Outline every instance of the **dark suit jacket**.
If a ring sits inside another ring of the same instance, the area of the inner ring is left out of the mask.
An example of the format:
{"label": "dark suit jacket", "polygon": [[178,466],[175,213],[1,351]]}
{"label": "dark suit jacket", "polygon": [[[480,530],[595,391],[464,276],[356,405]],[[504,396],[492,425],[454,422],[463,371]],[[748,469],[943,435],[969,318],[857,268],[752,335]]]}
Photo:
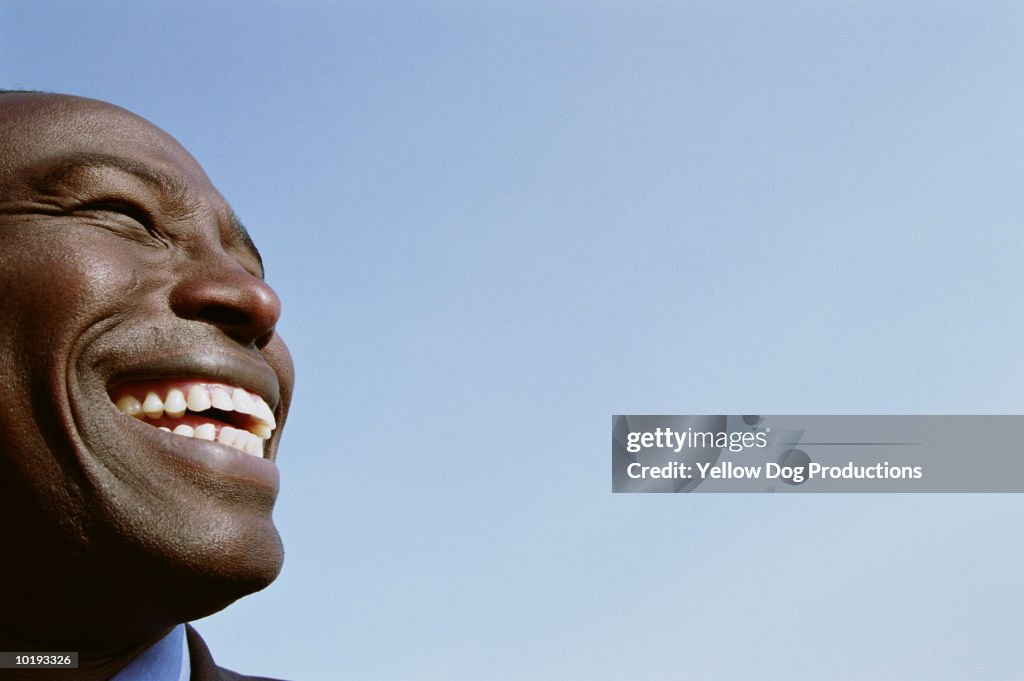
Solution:
{"label": "dark suit jacket", "polygon": [[190,626],[186,625],[186,634],[191,664],[191,681],[280,681],[263,677],[244,676],[217,666],[214,661],[207,647],[197,632]]}

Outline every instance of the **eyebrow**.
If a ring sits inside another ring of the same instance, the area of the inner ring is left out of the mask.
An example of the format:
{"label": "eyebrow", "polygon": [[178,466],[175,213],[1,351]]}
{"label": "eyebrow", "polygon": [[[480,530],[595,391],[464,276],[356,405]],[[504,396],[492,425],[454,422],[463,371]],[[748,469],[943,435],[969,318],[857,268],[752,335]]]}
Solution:
{"label": "eyebrow", "polygon": [[60,156],[33,184],[48,187],[60,182],[77,170],[111,168],[134,176],[178,201],[185,202],[188,192],[187,184],[180,178],[159,170],[139,161],[115,155],[91,152],[81,152]]}
{"label": "eyebrow", "polygon": [[[58,183],[77,170],[111,168],[134,176],[180,203],[189,203],[188,198],[189,191],[187,183],[180,178],[133,159],[110,154],[90,152],[80,152],[63,156],[32,184],[37,186],[50,187]],[[236,214],[232,210],[226,222],[227,229],[231,237],[242,245],[254,255],[260,266],[260,271],[264,271],[263,260],[248,231]]]}

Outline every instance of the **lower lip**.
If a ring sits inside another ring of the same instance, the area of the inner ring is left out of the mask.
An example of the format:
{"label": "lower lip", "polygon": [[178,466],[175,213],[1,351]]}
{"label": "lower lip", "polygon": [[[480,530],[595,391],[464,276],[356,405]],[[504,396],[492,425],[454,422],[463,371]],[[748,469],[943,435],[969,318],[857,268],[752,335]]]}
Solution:
{"label": "lower lip", "polygon": [[230,446],[211,441],[182,436],[160,430],[137,419],[117,412],[127,427],[136,429],[155,445],[156,452],[166,457],[174,465],[184,464],[201,472],[213,472],[220,478],[228,478],[250,487],[261,488],[276,494],[279,488],[279,470],[273,461],[249,454]]}

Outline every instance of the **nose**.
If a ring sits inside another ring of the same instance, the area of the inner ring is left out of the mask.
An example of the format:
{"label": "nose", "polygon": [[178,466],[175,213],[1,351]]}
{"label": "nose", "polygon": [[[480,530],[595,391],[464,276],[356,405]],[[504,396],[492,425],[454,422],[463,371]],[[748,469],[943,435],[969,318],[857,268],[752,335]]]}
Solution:
{"label": "nose", "polygon": [[224,262],[222,267],[202,269],[180,279],[170,295],[170,304],[173,311],[180,317],[207,323],[217,327],[230,337],[243,345],[254,345],[260,350],[270,341],[281,312],[281,302],[274,290],[265,282],[244,269],[236,262]]}

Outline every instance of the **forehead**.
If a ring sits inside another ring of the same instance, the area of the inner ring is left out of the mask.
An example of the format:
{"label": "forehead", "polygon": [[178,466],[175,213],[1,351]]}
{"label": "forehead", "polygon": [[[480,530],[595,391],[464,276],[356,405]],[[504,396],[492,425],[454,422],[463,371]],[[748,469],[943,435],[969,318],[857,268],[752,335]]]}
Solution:
{"label": "forehead", "polygon": [[94,154],[120,157],[178,176],[194,190],[219,196],[198,164],[173,138],[144,119],[116,106],[92,100],[72,96],[16,93],[0,95],[0,142],[4,150],[5,162],[0,170],[7,172],[22,170],[69,155]]}
{"label": "forehead", "polygon": [[71,174],[83,167],[100,167],[119,170],[159,188],[183,203],[201,203],[219,213],[232,238],[259,257],[249,235],[196,161],[174,138],[141,117],[108,103],[73,96],[32,93],[0,94],[0,149],[4,150],[0,164],[0,191],[40,177],[54,179]]}

